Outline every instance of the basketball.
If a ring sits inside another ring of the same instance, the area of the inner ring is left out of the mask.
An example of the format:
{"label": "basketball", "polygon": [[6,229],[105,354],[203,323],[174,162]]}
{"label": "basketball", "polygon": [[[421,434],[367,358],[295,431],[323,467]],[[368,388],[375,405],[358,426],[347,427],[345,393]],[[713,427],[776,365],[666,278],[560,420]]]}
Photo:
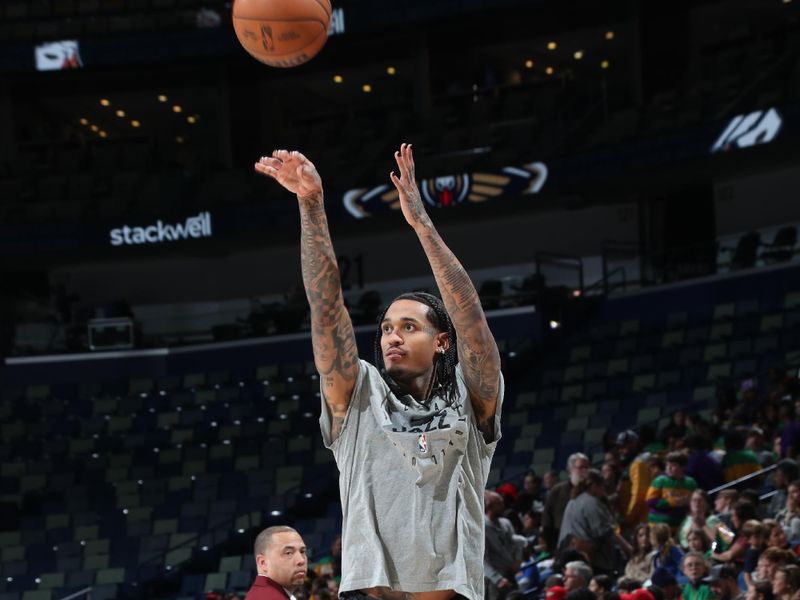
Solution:
{"label": "basketball", "polygon": [[232,20],[237,38],[248,53],[258,60],[270,66],[286,68],[300,65],[308,61],[316,55],[326,43],[332,10],[330,0],[235,0],[232,9]]}

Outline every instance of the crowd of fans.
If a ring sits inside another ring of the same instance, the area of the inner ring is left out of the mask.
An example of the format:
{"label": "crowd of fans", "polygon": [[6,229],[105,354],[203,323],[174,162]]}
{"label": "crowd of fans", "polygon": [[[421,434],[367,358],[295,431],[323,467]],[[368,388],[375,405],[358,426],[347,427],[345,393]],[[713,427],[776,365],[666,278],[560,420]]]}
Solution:
{"label": "crowd of fans", "polygon": [[607,435],[603,464],[593,469],[587,456],[579,452],[568,457],[567,480],[559,482],[553,473],[526,473],[521,488],[508,482],[485,494],[486,534],[486,600],[501,600],[521,595],[549,600],[789,600],[800,600],[800,470],[795,460],[800,452],[800,386],[781,369],[771,369],[763,386],[747,377],[736,390],[722,384],[718,388],[718,406],[709,419],[681,410],[675,411],[666,427],[657,433],[648,427]]}

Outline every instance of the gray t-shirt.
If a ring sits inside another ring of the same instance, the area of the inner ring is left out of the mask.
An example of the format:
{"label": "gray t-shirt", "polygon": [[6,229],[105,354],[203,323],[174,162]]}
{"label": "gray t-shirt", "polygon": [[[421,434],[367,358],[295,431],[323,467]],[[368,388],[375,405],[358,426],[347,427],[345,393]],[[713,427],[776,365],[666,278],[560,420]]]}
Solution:
{"label": "gray t-shirt", "polygon": [[341,592],[383,585],[404,593],[452,589],[471,600],[480,600],[483,595],[484,523],[483,494],[496,444],[500,437],[500,416],[504,388],[501,374],[498,402],[494,422],[495,438],[487,444],[477,426],[460,367],[456,369],[459,393],[457,401],[448,408],[440,398],[433,398],[428,409],[408,396],[398,399],[391,391],[375,367],[362,360],[344,424],[336,440],[331,441],[331,422],[329,410],[323,399],[320,422],[324,443],[333,453],[340,472],[340,493],[343,510]]}

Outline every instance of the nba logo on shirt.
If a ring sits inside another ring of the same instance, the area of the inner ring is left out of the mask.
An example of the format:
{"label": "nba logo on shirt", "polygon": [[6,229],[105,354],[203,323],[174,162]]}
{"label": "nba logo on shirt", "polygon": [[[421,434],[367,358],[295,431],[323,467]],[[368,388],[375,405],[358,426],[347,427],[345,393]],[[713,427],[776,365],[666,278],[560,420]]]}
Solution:
{"label": "nba logo on shirt", "polygon": [[428,447],[427,438],[425,433],[424,433],[419,436],[418,441],[418,447],[420,452],[423,453],[427,453],[428,451]]}

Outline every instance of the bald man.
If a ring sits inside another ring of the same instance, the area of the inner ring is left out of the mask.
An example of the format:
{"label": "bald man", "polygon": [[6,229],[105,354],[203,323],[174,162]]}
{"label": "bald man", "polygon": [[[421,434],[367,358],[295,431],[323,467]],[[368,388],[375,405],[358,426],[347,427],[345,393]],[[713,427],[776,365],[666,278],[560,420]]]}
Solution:
{"label": "bald man", "polygon": [[254,552],[258,575],[244,600],[294,600],[294,593],[304,582],[307,572],[308,563],[305,543],[297,531],[287,526],[273,526],[262,531],[256,538],[254,545]]}

